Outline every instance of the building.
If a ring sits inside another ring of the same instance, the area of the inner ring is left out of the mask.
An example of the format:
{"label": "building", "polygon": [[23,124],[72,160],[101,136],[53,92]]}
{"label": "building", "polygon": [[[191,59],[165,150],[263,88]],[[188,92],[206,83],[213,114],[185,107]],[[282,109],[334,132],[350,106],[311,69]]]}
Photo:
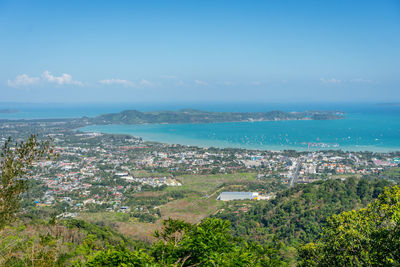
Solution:
{"label": "building", "polygon": [[223,192],[218,196],[217,200],[227,201],[234,200],[254,200],[258,198],[258,193],[254,192]]}

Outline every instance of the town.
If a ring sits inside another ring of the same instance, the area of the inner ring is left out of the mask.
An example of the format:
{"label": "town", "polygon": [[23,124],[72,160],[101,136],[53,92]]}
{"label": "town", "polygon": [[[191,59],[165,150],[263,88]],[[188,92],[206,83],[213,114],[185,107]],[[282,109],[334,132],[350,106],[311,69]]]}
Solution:
{"label": "town", "polygon": [[[319,180],[330,179],[344,179],[355,176],[379,175],[392,168],[396,168],[400,165],[399,153],[345,152],[339,150],[298,152],[294,151],[270,151],[235,149],[204,148],[180,145],[173,145],[150,142],[144,142],[140,137],[78,132],[74,121],[14,121],[2,123],[0,127],[1,143],[11,136],[14,140],[23,141],[27,132],[36,132],[39,138],[51,141],[57,156],[57,160],[47,160],[36,163],[30,175],[34,189],[29,195],[24,196],[26,208],[51,208],[58,217],[75,217],[81,212],[96,212],[100,211],[128,213],[135,217],[145,221],[153,222],[162,215],[159,207],[169,202],[186,197],[181,191],[168,191],[167,188],[177,188],[185,185],[184,177],[188,175],[208,176],[213,174],[217,180],[219,175],[239,174],[252,174],[256,182],[241,188],[241,191],[253,191],[260,195],[259,199],[269,199],[278,188],[293,186],[297,183],[308,183]],[[160,192],[165,190],[169,193],[158,199],[146,200],[137,196],[144,192]],[[219,192],[228,188],[219,187]],[[217,193],[212,197],[217,199]]]}

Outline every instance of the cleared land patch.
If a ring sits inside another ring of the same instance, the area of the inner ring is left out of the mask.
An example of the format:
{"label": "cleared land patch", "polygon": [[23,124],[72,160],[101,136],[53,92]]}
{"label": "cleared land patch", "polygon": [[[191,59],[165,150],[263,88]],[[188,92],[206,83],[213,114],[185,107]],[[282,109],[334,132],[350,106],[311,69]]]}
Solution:
{"label": "cleared land patch", "polygon": [[183,183],[181,187],[169,187],[162,191],[134,193],[133,197],[148,198],[161,197],[169,192],[184,192],[185,196],[183,199],[171,200],[167,203],[158,207],[161,212],[161,218],[154,223],[139,222],[136,218],[130,218],[128,213],[114,212],[81,213],[78,217],[96,223],[100,223],[109,225],[115,228],[120,232],[133,238],[148,242],[153,241],[152,234],[155,230],[160,228],[162,220],[170,218],[181,219],[193,223],[197,222],[212,214],[223,204],[216,200],[219,192],[223,190],[226,185],[231,186],[236,184],[238,185],[256,180],[256,175],[253,173],[238,173],[234,174],[198,175],[185,175],[176,178]]}

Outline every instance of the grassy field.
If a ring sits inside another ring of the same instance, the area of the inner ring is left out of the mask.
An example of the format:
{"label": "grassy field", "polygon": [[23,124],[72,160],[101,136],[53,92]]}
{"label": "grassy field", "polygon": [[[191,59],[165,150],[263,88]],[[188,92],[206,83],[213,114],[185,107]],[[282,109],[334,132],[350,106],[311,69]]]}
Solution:
{"label": "grassy field", "polygon": [[166,204],[159,207],[161,212],[161,218],[155,223],[143,223],[129,218],[128,214],[124,214],[116,212],[80,213],[79,218],[93,222],[101,222],[112,226],[122,233],[127,235],[133,238],[149,242],[153,241],[152,233],[161,227],[162,220],[170,218],[177,219],[181,219],[193,223],[197,222],[217,211],[221,203],[216,199],[227,183],[230,186],[256,180],[255,173],[243,173],[239,174],[227,174],[205,175],[187,175],[176,178],[183,183],[181,187],[168,187],[166,190],[158,192],[146,192],[136,193],[133,197],[153,197],[161,195],[167,192],[178,191],[186,192],[186,198],[171,201]]}
{"label": "grassy field", "polygon": [[176,187],[170,187],[166,190],[191,190],[199,193],[205,196],[214,192],[217,188],[225,183],[237,183],[239,184],[243,182],[255,180],[256,178],[254,173],[238,173],[234,174],[227,174],[205,175],[187,175],[176,178],[182,182],[182,186],[178,188]]}

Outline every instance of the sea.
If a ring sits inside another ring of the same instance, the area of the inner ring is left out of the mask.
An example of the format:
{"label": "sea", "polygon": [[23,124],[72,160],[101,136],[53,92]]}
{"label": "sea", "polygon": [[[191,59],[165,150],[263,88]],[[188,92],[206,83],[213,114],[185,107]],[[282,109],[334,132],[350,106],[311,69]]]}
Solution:
{"label": "sea", "polygon": [[263,112],[275,110],[287,111],[330,110],[345,112],[345,119],[316,121],[312,120],[286,121],[240,122],[197,124],[153,124],[131,125],[91,125],[78,130],[83,131],[131,135],[142,138],[146,141],[153,141],[174,144],[191,145],[203,147],[238,148],[268,150],[296,150],[301,151],[330,150],[387,152],[400,151],[400,104],[362,103],[166,103],[99,103],[61,104],[4,103],[0,103],[0,110],[9,109],[20,111],[16,113],[0,113],[0,119],[38,119],[92,117],[107,113],[113,113],[129,109],[144,111],[177,110],[187,108],[192,108],[209,111],[232,112]]}

